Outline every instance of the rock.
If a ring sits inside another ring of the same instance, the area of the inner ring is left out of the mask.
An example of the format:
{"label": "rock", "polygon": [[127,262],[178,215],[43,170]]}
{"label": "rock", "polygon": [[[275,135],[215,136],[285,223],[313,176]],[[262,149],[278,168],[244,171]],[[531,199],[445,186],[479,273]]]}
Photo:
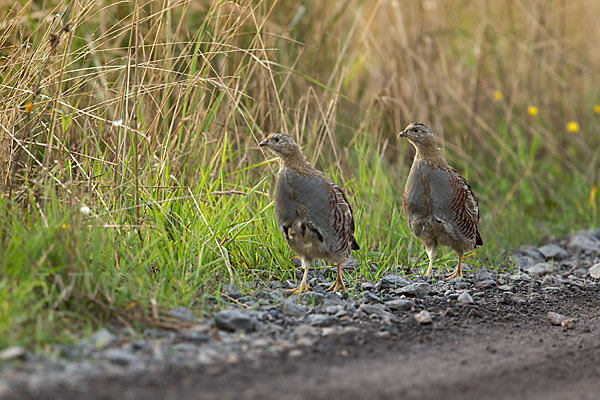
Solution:
{"label": "rock", "polygon": [[110,348],[104,353],[104,357],[109,361],[115,364],[124,366],[135,363],[138,359],[136,356],[130,353],[119,348]]}
{"label": "rock", "polygon": [[390,312],[385,311],[383,304],[361,304],[358,311],[361,311],[368,315],[375,315],[383,319],[388,319],[394,318],[393,314],[389,313]]}
{"label": "rock", "polygon": [[364,294],[364,301],[367,303],[383,303],[383,301],[379,297],[372,293],[368,292]]}
{"label": "rock", "polygon": [[206,333],[199,332],[194,330],[185,330],[180,332],[181,337],[184,341],[188,342],[197,343],[204,343],[210,341],[210,336]]}
{"label": "rock", "polygon": [[313,292],[308,292],[300,295],[300,301],[305,304],[315,305],[319,305],[323,303],[325,298],[324,294]]}
{"label": "rock", "polygon": [[319,314],[312,314],[308,317],[307,321],[311,326],[324,327],[333,325],[336,321],[335,317],[329,316],[331,315]]}
{"label": "rock", "polygon": [[515,251],[510,257],[512,262],[516,267],[521,269],[534,264],[543,260],[542,254],[538,252],[538,250],[534,248],[524,247],[519,250]]}
{"label": "rock", "polygon": [[363,282],[361,285],[361,289],[364,291],[370,291],[374,289],[375,287],[375,285],[371,282]]}
{"label": "rock", "polygon": [[503,291],[511,291],[513,290],[513,286],[509,285],[502,285],[497,288]]}
{"label": "rock", "polygon": [[409,285],[410,281],[406,280],[404,277],[397,275],[387,275],[389,276],[384,276],[381,280],[378,285],[380,289],[395,289]]}
{"label": "rock", "polygon": [[474,302],[473,298],[472,297],[468,291],[466,291],[464,292],[458,296],[457,301],[462,304],[473,304]]}
{"label": "rock", "polygon": [[299,318],[303,317],[306,313],[306,308],[291,301],[289,300],[285,300],[281,305],[281,313],[288,316],[292,317]]}
{"label": "rock", "polygon": [[317,336],[319,332],[318,329],[312,326],[305,324],[297,326],[297,327],[293,329],[292,335],[296,341],[297,340],[303,337],[313,337]]}
{"label": "rock", "polygon": [[555,278],[551,275],[546,275],[542,280],[541,285],[544,287],[546,287],[554,285],[555,281]]}
{"label": "rock", "polygon": [[511,280],[516,281],[530,282],[531,281],[531,277],[527,274],[523,273],[518,273],[511,276]]}
{"label": "rock", "polygon": [[483,289],[491,287],[496,286],[496,282],[494,280],[490,279],[486,279],[479,282],[474,286],[479,289]]}
{"label": "rock", "polygon": [[600,263],[598,263],[590,267],[588,272],[591,277],[595,279],[600,279]]}
{"label": "rock", "polygon": [[548,273],[552,273],[554,269],[554,267],[552,263],[544,262],[536,264],[535,265],[524,268],[524,271],[528,273],[528,274],[537,275],[544,275]]}
{"label": "rock", "polygon": [[[557,325],[562,325],[564,321],[573,321],[574,319],[555,312],[548,312],[548,318],[551,324],[554,325],[559,326]],[[574,322],[568,322],[565,324],[571,324]]]}
{"label": "rock", "polygon": [[560,260],[565,258],[569,255],[564,248],[555,244],[548,244],[537,249],[547,260],[552,259]]}
{"label": "rock", "polygon": [[414,319],[420,324],[428,324],[432,323],[432,318],[430,313],[426,310],[422,310],[421,312],[414,314]]}
{"label": "rock", "polygon": [[234,310],[226,310],[218,312],[214,316],[215,323],[218,328],[227,331],[235,331],[242,330],[250,332],[256,330],[257,321],[252,317],[241,312]]}
{"label": "rock", "polygon": [[407,299],[396,299],[389,301],[385,302],[385,303],[391,310],[398,311],[407,311],[411,309],[415,303],[411,300]]}
{"label": "rock", "polygon": [[413,283],[403,287],[394,291],[395,294],[399,295],[403,295],[421,298],[425,297],[431,290],[431,286],[427,283],[417,282],[419,283]]}
{"label": "rock", "polygon": [[579,251],[587,251],[595,253],[600,253],[600,241],[593,236],[588,233],[590,232],[580,232],[571,238],[568,244],[569,248]]}
{"label": "rock", "polygon": [[0,353],[0,359],[1,361],[5,361],[20,358],[24,358],[25,354],[25,350],[23,347],[19,346],[13,346],[3,349]]}
{"label": "rock", "polygon": [[187,321],[193,321],[196,319],[192,311],[187,308],[183,307],[178,307],[168,311],[168,315],[174,318],[175,318]]}
{"label": "rock", "polygon": [[94,347],[94,348],[99,349],[107,347],[111,344],[116,340],[116,336],[110,332],[104,328],[99,330],[92,334],[88,340],[88,343]]}

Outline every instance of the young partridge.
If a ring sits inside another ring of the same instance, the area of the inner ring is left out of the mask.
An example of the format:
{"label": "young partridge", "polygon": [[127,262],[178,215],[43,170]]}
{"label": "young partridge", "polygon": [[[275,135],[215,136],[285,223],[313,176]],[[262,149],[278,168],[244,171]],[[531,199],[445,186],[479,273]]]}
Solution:
{"label": "young partridge", "polygon": [[451,247],[458,254],[458,264],[456,270],[445,277],[449,279],[456,277],[462,278],[462,262],[463,254],[483,244],[477,225],[479,218],[478,202],[469,184],[455,169],[448,165],[441,152],[431,129],[420,123],[411,123],[398,136],[409,139],[417,151],[405,186],[403,197],[403,208],[406,220],[412,232],[425,246],[430,262],[425,276],[430,276],[433,272],[433,262],[436,256],[437,248],[442,245]]}
{"label": "young partridge", "polygon": [[336,264],[337,268],[336,282],[328,289],[332,291],[341,290],[346,291],[341,274],[341,265],[350,255],[352,250],[358,250],[359,246],[354,236],[354,220],[349,202],[340,187],[330,180],[320,171],[312,167],[298,145],[289,135],[274,132],[261,142],[259,146],[268,148],[281,158],[281,166],[277,177],[274,207],[277,226],[288,245],[301,257],[304,270],[303,278],[299,286],[290,291],[300,293],[310,290],[307,281],[308,270],[314,259],[321,259]]}

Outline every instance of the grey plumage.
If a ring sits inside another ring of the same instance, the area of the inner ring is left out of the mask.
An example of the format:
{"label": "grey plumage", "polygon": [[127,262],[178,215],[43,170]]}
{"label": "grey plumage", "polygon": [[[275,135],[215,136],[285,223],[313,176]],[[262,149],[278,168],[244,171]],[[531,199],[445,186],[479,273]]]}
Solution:
{"label": "grey plumage", "polygon": [[483,244],[477,225],[479,218],[478,202],[469,184],[454,168],[450,167],[441,154],[432,131],[421,123],[412,123],[399,136],[408,138],[417,150],[405,187],[403,198],[403,207],[406,220],[413,234],[424,243],[430,261],[426,276],[430,275],[438,247],[443,245],[451,247],[458,255],[459,260],[456,271],[446,277],[462,277],[462,260],[463,254]]}
{"label": "grey plumage", "polygon": [[358,250],[359,246],[354,236],[354,220],[349,202],[340,187],[310,165],[299,147],[290,136],[278,133],[269,135],[260,145],[266,146],[281,157],[281,167],[277,178],[274,208],[277,226],[288,244],[301,258],[305,272],[302,284],[294,291],[299,292],[308,290],[306,279],[308,269],[314,259],[322,259],[338,265],[338,275],[330,290],[345,289],[341,276],[341,265],[350,255],[352,250]]}

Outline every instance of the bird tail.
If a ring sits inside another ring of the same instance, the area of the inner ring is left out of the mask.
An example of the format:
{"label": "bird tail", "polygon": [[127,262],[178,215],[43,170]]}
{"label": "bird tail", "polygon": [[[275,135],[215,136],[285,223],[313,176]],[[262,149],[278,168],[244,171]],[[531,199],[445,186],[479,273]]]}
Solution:
{"label": "bird tail", "polygon": [[475,245],[476,247],[481,246],[483,245],[483,241],[480,234],[478,230],[476,232],[476,240]]}
{"label": "bird tail", "polygon": [[354,236],[352,236],[351,241],[351,249],[354,250],[359,250],[360,248],[360,247],[356,240]]}

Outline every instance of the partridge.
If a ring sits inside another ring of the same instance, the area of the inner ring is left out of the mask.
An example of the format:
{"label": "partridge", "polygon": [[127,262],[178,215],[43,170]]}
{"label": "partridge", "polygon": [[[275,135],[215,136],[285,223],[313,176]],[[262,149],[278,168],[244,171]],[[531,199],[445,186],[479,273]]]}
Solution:
{"label": "partridge", "polygon": [[277,177],[274,204],[276,223],[280,232],[291,249],[301,257],[304,273],[300,285],[291,291],[299,294],[309,290],[307,279],[308,271],[314,259],[321,259],[336,264],[337,268],[336,280],[329,290],[334,291],[341,290],[346,291],[341,274],[341,265],[350,255],[352,250],[358,250],[359,246],[354,236],[354,220],[350,204],[341,188],[310,164],[299,146],[292,137],[281,133],[274,133],[258,144],[262,147],[266,147],[281,158],[281,166]]}
{"label": "partridge", "polygon": [[438,147],[436,139],[430,128],[420,123],[411,123],[398,135],[409,140],[415,148],[416,152],[403,194],[403,211],[411,232],[425,245],[429,263],[425,276],[430,276],[433,272],[433,265],[438,246],[445,245],[453,249],[458,254],[458,263],[455,271],[446,276],[446,280],[456,277],[462,278],[462,262],[463,254],[484,244],[477,228],[479,218],[478,202],[467,180],[460,176],[456,170],[447,163]]}

